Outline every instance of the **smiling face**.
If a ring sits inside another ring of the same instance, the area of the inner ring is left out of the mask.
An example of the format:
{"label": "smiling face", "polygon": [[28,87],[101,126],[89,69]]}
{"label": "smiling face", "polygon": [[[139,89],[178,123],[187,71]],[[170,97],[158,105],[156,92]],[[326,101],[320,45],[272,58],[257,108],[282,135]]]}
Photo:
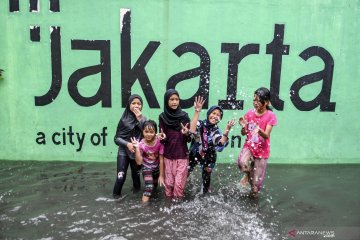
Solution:
{"label": "smiling face", "polygon": [[217,124],[221,119],[221,113],[219,109],[216,109],[210,113],[208,117],[208,122],[209,120],[210,124]]}
{"label": "smiling face", "polygon": [[143,133],[144,139],[146,143],[150,143],[154,141],[156,134],[156,133],[155,129],[151,126],[147,125],[149,126],[147,126],[143,129]]}
{"label": "smiling face", "polygon": [[136,109],[137,109],[141,111],[142,107],[142,103],[141,102],[138,98],[134,98],[132,102],[130,104],[130,109],[133,113],[135,108]]}
{"label": "smiling face", "polygon": [[253,101],[253,105],[257,113],[260,114],[264,113],[266,111],[268,104],[269,106],[269,101],[264,101],[264,103],[261,102],[259,96],[255,94],[254,97]]}
{"label": "smiling face", "polygon": [[168,101],[168,105],[171,109],[176,110],[178,108],[180,99],[179,98],[176,94],[172,94],[174,95],[171,95]]}

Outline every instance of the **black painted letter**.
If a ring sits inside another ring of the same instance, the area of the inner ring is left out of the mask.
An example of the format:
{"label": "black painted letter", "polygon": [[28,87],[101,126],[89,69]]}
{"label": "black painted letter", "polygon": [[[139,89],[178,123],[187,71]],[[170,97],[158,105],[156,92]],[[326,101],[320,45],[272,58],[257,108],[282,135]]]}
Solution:
{"label": "black painted letter", "polygon": [[288,55],[290,49],[289,45],[283,45],[284,31],[284,24],[275,24],[274,36],[273,41],[267,45],[266,54],[272,54],[272,60],[271,81],[270,85],[271,99],[271,103],[274,108],[278,110],[283,110],[284,106],[284,101],[279,98],[280,85],[281,71],[282,59],[282,55]]}
{"label": "black painted letter", "polygon": [[185,109],[193,106],[195,98],[195,96],[203,96],[206,100],[202,108],[208,108],[209,91],[210,75],[210,57],[206,49],[202,46],[196,43],[191,42],[187,42],[180,45],[172,51],[179,57],[185,53],[190,52],[194,53],[200,57],[200,66],[189,70],[178,73],[172,76],[167,82],[166,89],[170,89],[171,88],[175,89],[175,87],[179,82],[199,76],[200,76],[200,79],[197,91],[193,96],[188,99],[181,99],[181,107]]}
{"label": "black painted letter", "polygon": [[138,79],[145,96],[150,107],[151,108],[161,108],[156,98],[154,91],[152,87],[145,69],[146,64],[147,64],[159,46],[161,42],[150,41],[132,68],[131,65],[131,38],[130,34],[131,26],[131,20],[130,9],[124,15],[122,20],[120,24],[122,24],[120,31],[121,31],[121,79],[122,87],[121,85],[122,99],[122,107],[126,107],[126,105],[131,94],[131,88],[137,79]]}
{"label": "black painted letter", "polygon": [[61,50],[60,31],[60,27],[52,26],[51,29],[50,40],[51,38],[51,58],[52,76],[52,80],[51,85],[49,90],[45,95],[41,96],[35,96],[35,106],[44,106],[50,104],[58,95],[61,89],[62,83],[62,77],[61,54]]}
{"label": "black painted letter", "polygon": [[243,100],[236,100],[237,90],[238,66],[242,59],[249,55],[254,54],[259,54],[259,44],[248,44],[239,49],[239,43],[222,43],[222,47],[221,52],[224,53],[229,53],[228,69],[227,84],[227,93],[226,100],[219,100],[218,103],[223,109],[228,109],[232,110],[239,109],[239,110],[243,109]]}
{"label": "black painted letter", "polygon": [[[111,78],[110,55],[110,40],[96,40],[92,41],[82,40],[71,40],[72,49],[85,50],[96,50],[100,51],[100,64],[83,68],[77,70],[71,75],[69,79],[68,86],[69,93],[75,102],[81,106],[86,106],[86,107],[94,105],[101,101],[102,103],[102,107],[111,107]],[[99,73],[101,73],[101,83],[99,88],[97,92],[94,96],[90,97],[83,97],[79,92],[77,86],[78,83],[82,78]]]}
{"label": "black painted letter", "polygon": [[[331,89],[332,85],[333,73],[334,65],[334,61],[330,53],[322,47],[312,46],[302,52],[299,56],[306,61],[310,58],[314,56],[320,57],[323,61],[325,66],[323,70],[318,72],[307,75],[300,78],[293,83],[291,87],[291,91],[290,98],[296,108],[302,111],[309,111],[314,109],[320,105],[320,111],[334,112],[336,103],[334,102],[330,102]],[[322,80],[322,87],[321,91],[316,98],[310,101],[306,102],[301,99],[299,95],[299,92],[302,87],[319,81]]]}

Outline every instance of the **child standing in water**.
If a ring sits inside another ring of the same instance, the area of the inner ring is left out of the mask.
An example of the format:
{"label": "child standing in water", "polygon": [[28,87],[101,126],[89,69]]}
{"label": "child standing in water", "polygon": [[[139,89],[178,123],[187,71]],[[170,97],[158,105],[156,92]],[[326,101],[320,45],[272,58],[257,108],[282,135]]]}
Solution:
{"label": "child standing in water", "polygon": [[164,112],[159,115],[159,125],[162,133],[166,135],[166,139],[163,139],[164,145],[164,155],[165,177],[165,194],[167,198],[182,199],[184,196],[184,190],[186,182],[188,170],[188,153],[187,142],[190,142],[190,138],[187,128],[190,122],[190,120],[187,113],[183,111],[180,106],[180,100],[179,93],[174,89],[168,89],[164,96]]}
{"label": "child standing in water", "polygon": [[194,105],[195,109],[194,116],[190,125],[190,131],[193,137],[193,139],[190,147],[189,162],[189,173],[193,171],[194,167],[198,164],[202,166],[203,193],[207,193],[209,190],[212,170],[214,169],[217,156],[216,152],[219,148],[223,148],[227,145],[229,132],[235,124],[235,120],[228,121],[223,135],[217,125],[221,120],[223,116],[223,109],[219,106],[211,106],[207,112],[207,116],[205,120],[199,121],[199,113],[201,110],[204,103],[203,97],[195,97]]}
{"label": "child standing in water", "polygon": [[143,173],[144,183],[145,187],[142,199],[143,202],[148,202],[153,192],[156,188],[158,184],[163,187],[164,183],[164,170],[163,157],[164,149],[163,144],[160,143],[160,139],[156,137],[157,129],[157,125],[153,120],[149,120],[144,122],[143,129],[143,138],[139,143],[136,138],[132,138],[132,142],[135,147],[135,159],[137,164],[143,166],[142,173]]}
{"label": "child standing in water", "polygon": [[246,139],[238,159],[237,163],[241,171],[245,173],[245,175],[240,182],[242,186],[246,186],[249,182],[251,186],[251,190],[250,197],[257,197],[262,185],[265,175],[267,163],[270,153],[270,134],[273,127],[277,125],[277,117],[271,110],[269,106],[270,104],[270,92],[267,88],[261,87],[254,92],[254,96],[253,103],[254,109],[249,110],[244,117],[240,117],[239,123],[242,127],[241,132],[242,135],[246,135]]}
{"label": "child standing in water", "polygon": [[115,184],[113,190],[113,198],[120,198],[123,185],[125,183],[128,166],[130,165],[132,176],[133,183],[133,187],[134,191],[140,190],[140,166],[137,166],[134,155],[135,151],[135,148],[130,138],[134,137],[140,139],[142,132],[142,126],[146,119],[147,118],[143,117],[141,112],[143,104],[142,98],[138,95],[135,94],[130,96],[128,102],[121,118],[118,124],[116,134],[114,138],[115,143],[119,146],[118,150],[117,163],[117,175]]}

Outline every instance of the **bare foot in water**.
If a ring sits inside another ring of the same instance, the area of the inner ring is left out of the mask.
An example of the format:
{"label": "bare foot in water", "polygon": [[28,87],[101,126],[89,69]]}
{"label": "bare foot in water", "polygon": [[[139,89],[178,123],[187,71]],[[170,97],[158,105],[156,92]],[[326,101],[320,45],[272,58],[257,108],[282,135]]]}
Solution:
{"label": "bare foot in water", "polygon": [[254,198],[255,199],[259,197],[259,191],[257,187],[255,186],[253,186],[251,191],[250,194],[250,198]]}
{"label": "bare foot in water", "polygon": [[249,198],[257,199],[259,196],[259,192],[251,191],[249,195],[251,197]]}
{"label": "bare foot in water", "polygon": [[244,175],[242,179],[240,181],[240,185],[243,187],[247,187],[249,183],[249,179],[248,175]]}

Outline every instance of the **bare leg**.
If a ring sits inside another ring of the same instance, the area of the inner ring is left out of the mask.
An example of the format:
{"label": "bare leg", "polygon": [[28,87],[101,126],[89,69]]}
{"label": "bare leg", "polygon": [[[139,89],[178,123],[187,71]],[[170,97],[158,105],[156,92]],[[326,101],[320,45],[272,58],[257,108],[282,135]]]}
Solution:
{"label": "bare leg", "polygon": [[251,153],[249,149],[245,147],[246,148],[243,148],[238,158],[237,164],[241,172],[244,172],[245,174],[241,180],[240,183],[240,185],[244,187],[248,186],[250,179],[250,172],[252,169],[251,163],[253,158]]}

